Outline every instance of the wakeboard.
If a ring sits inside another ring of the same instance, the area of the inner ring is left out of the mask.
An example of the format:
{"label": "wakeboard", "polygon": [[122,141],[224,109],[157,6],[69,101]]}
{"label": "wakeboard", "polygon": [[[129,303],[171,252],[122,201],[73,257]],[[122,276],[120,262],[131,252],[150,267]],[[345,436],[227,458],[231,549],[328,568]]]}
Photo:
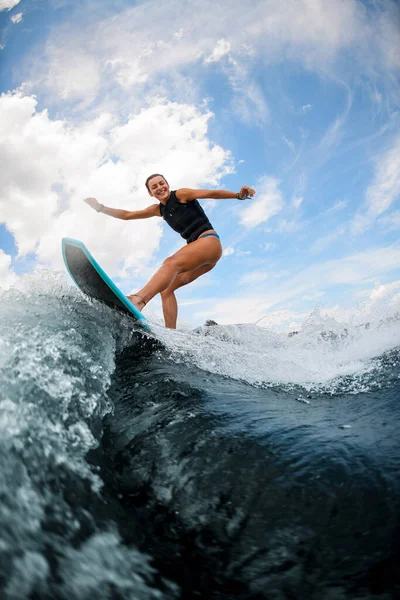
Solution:
{"label": "wakeboard", "polygon": [[147,319],[125,296],[97,262],[86,247],[81,241],[70,238],[62,238],[62,252],[65,265],[68,272],[76,286],[88,297],[99,301],[130,316],[142,327],[148,331],[150,328]]}

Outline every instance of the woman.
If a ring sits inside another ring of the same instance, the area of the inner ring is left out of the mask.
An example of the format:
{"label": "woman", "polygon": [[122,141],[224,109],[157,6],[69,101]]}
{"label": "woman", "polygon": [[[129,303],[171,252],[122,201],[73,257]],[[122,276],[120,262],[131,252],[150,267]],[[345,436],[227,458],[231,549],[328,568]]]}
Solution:
{"label": "woman", "polygon": [[174,292],[179,288],[193,281],[214,267],[222,255],[222,249],[218,234],[214,229],[200,205],[197,199],[227,199],[231,198],[244,199],[254,196],[255,190],[244,185],[238,193],[222,190],[196,190],[188,188],[182,188],[171,192],[168,182],[161,174],[153,174],[146,179],[146,186],[149,194],[159,202],[142,210],[128,211],[106,207],[94,198],[87,198],[83,200],[95,210],[116,218],[125,220],[161,217],[186,240],[187,245],[165,260],[160,268],[142,289],[127,297],[139,311],[157,294],[161,294],[165,327],[175,329],[177,320],[177,303]]}

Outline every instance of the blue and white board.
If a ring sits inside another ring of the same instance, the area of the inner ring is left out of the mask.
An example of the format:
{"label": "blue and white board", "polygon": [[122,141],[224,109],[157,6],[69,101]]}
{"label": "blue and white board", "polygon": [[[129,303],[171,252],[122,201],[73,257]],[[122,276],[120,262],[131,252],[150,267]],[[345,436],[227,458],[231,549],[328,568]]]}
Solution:
{"label": "blue and white board", "polygon": [[125,296],[108,276],[90,253],[86,247],[81,241],[69,238],[62,238],[62,252],[65,265],[72,279],[78,288],[86,295],[122,312],[129,315],[143,327],[149,330],[149,326],[146,318]]}

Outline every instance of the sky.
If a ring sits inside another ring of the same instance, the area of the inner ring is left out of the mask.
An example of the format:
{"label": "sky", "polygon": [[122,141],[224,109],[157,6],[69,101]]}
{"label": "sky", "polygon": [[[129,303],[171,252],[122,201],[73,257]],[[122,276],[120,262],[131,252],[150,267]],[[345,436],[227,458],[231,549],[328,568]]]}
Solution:
{"label": "sky", "polygon": [[[195,327],[210,318],[220,323],[292,324],[316,309],[338,314],[364,310],[380,303],[395,307],[400,303],[400,5],[389,0],[248,0],[167,0],[0,0],[0,289],[10,289],[26,274],[47,269],[62,272],[61,237],[79,238],[125,294],[139,290],[168,256],[185,242],[159,218],[126,222],[95,213],[81,200],[90,195],[109,207],[136,210],[153,203],[143,183],[151,172],[163,173],[173,189],[184,187],[238,191],[243,184],[257,189],[252,200],[206,200],[201,203],[222,240],[224,255],[213,271],[177,292],[181,322]],[[160,315],[159,299],[152,300],[149,310]]]}

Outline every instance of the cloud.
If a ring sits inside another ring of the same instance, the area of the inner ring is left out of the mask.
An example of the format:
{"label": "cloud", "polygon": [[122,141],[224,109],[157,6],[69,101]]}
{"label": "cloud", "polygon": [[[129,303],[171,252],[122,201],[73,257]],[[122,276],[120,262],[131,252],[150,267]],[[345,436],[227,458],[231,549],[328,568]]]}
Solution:
{"label": "cloud", "polygon": [[190,173],[191,187],[198,187],[202,184],[206,183],[215,185],[224,176],[234,171],[231,153],[220,146],[210,144],[206,136],[209,121],[213,116],[210,111],[200,112],[193,105],[183,105],[171,102],[161,101],[155,105],[141,111],[129,120],[127,124],[115,128],[111,134],[111,143],[112,151],[133,168],[144,175],[149,169],[153,172],[159,171],[168,173],[168,179],[176,188],[187,184],[187,174]]}
{"label": "cloud", "polygon": [[196,313],[194,317],[198,320],[203,320],[209,318],[216,320],[219,324],[238,323],[238,318],[240,323],[253,323],[262,318],[270,307],[270,303],[257,296],[247,293],[245,298],[241,297],[218,300],[213,303],[208,304],[209,308],[205,311],[203,310]]}
{"label": "cloud", "polygon": [[220,61],[222,57],[226,55],[230,52],[231,48],[230,42],[224,39],[220,39],[217,43],[210,56],[207,57],[204,61],[205,64],[207,64]]}
{"label": "cloud", "polygon": [[18,5],[21,0],[0,0],[0,12],[6,10],[10,10],[16,6],[17,5]]}
{"label": "cloud", "polygon": [[386,272],[389,272],[398,268],[400,264],[400,247],[396,245],[386,247],[380,248],[371,248],[366,251],[357,253],[340,259],[332,260],[312,266],[302,271],[293,280],[297,282],[304,281],[305,285],[318,283],[321,288],[321,280],[326,288],[335,285],[356,285]]}
{"label": "cloud", "polygon": [[[45,47],[45,55],[33,58],[26,78],[37,81],[38,87],[44,82],[52,94],[61,99],[83,102],[90,96],[103,98],[111,92],[116,83],[123,88],[133,103],[134,99],[130,92],[131,86],[139,86],[143,96],[155,93],[166,94],[173,88],[177,98],[183,98],[190,88],[182,83],[198,87],[202,68],[228,54],[236,75],[227,74],[235,79],[233,91],[244,88],[237,83],[240,78],[255,103],[260,104],[257,87],[250,79],[255,58],[262,61],[264,68],[287,59],[319,73],[333,72],[335,64],[339,65],[343,54],[352,51],[353,59],[349,68],[359,73],[360,67],[372,69],[398,69],[397,52],[393,48],[399,46],[400,36],[394,25],[392,4],[387,3],[379,10],[372,8],[368,9],[358,0],[339,1],[331,5],[322,0],[289,0],[283,4],[271,0],[254,0],[250,11],[244,11],[240,0],[224,0],[217,4],[212,0],[205,0],[200,4],[194,0],[182,3],[178,0],[150,0],[115,14],[110,8],[110,16],[104,18],[104,11],[96,20],[83,18],[80,10],[74,21],[55,29]],[[339,116],[328,132],[324,143],[329,145],[339,136],[342,122]],[[81,95],[75,79],[82,82]],[[376,43],[385,32],[385,42]],[[310,108],[307,104],[302,107],[303,113]],[[236,19],[240,13],[240,28]]]}
{"label": "cloud", "polygon": [[376,27],[378,34],[376,38],[377,45],[379,49],[379,53],[385,61],[388,68],[390,69],[394,68],[398,70],[400,63],[399,26],[400,16],[399,6],[397,2],[388,1],[379,12],[376,21]]}
{"label": "cloud", "polygon": [[267,251],[276,247],[276,244],[271,242],[267,242],[259,246],[264,250]]}
{"label": "cloud", "polygon": [[393,141],[388,150],[378,157],[376,162],[374,180],[368,188],[366,192],[366,198],[364,206],[355,217],[352,224],[352,231],[355,233],[361,233],[370,227],[375,220],[383,213],[388,210],[394,201],[400,197],[400,134]]}
{"label": "cloud", "polygon": [[184,28],[181,28],[173,34],[174,39],[175,39],[179,40],[183,38],[185,34],[185,32]]}
{"label": "cloud", "polygon": [[301,229],[302,225],[299,221],[291,219],[292,220],[283,219],[277,224],[276,231],[280,232],[281,233],[293,233]]}
{"label": "cloud", "polygon": [[326,235],[319,238],[315,241],[311,247],[311,253],[316,254],[326,250],[346,233],[347,229],[346,225],[341,225],[332,232]]}
{"label": "cloud", "polygon": [[383,226],[389,230],[396,230],[400,229],[400,211],[395,211],[379,219],[379,224]]}
{"label": "cloud", "polygon": [[287,272],[284,281],[273,280],[275,275],[271,272],[264,288],[261,281],[257,287],[257,293],[247,294],[245,299],[242,294],[236,296],[216,301],[207,314],[199,313],[198,317],[211,317],[220,323],[237,322],[237,315],[240,314],[241,322],[253,323],[264,316],[273,308],[291,301],[292,309],[307,296],[312,299],[318,298],[328,290],[337,286],[356,286],[373,280],[399,268],[400,262],[400,247],[396,245],[380,248],[374,248],[339,259],[326,261],[312,265],[291,276]]}
{"label": "cloud", "polygon": [[[93,55],[84,53],[78,48],[70,47],[66,49],[61,45],[56,44],[51,47],[50,54],[50,59],[47,70],[43,75],[42,85],[52,92],[57,94],[59,100],[77,101],[82,103],[83,107],[89,105],[97,96],[101,88],[101,79],[103,75],[99,67],[99,62]],[[32,74],[35,76],[35,67]],[[115,78],[118,79],[118,71]]]}
{"label": "cloud", "polygon": [[[197,109],[193,106],[162,101],[144,109],[121,125],[107,113],[80,126],[74,126],[65,121],[50,119],[47,111],[37,112],[35,98],[18,93],[3,94],[0,98],[0,152],[2,156],[2,168],[0,174],[0,218],[14,237],[20,257],[36,251],[38,261],[61,268],[60,239],[64,236],[81,238],[106,269],[127,276],[147,264],[156,251],[162,234],[161,219],[147,219],[137,223],[133,221],[126,222],[99,215],[82,202],[82,197],[97,196],[104,205],[133,210],[142,208],[151,202],[144,187],[144,180],[150,172],[164,172],[174,187],[189,184],[198,187],[207,182],[215,184],[233,168],[231,154],[219,146],[211,143],[207,136],[208,124],[213,114]],[[186,180],[190,172],[190,183]]]}
{"label": "cloud", "polygon": [[236,115],[241,121],[250,126],[258,125],[262,127],[270,120],[270,111],[261,88],[249,75],[246,66],[240,62],[231,57],[223,68],[233,92],[232,107]]}
{"label": "cloud", "polygon": [[36,245],[40,238],[50,230],[56,217],[59,199],[53,187],[56,182],[70,190],[76,189],[81,175],[83,179],[101,158],[104,150],[104,144],[99,136],[83,131],[79,134],[60,121],[51,121],[46,111],[36,114],[36,100],[32,97],[24,97],[19,93],[2,95],[0,99],[0,149],[3,165],[0,175],[0,211],[1,219],[14,236],[20,255],[24,255],[35,250]]}
{"label": "cloud", "polygon": [[248,200],[248,207],[242,211],[240,216],[242,224],[249,228],[255,227],[262,223],[267,221],[282,210],[284,203],[283,197],[281,192],[278,188],[280,183],[278,179],[268,176],[264,176],[259,182],[257,186],[255,199]]}
{"label": "cloud", "polygon": [[316,155],[316,162],[320,165],[327,161],[330,157],[333,151],[340,143],[344,135],[346,121],[353,103],[353,95],[351,89],[345,82],[334,76],[334,82],[345,88],[346,92],[346,100],[345,107],[341,114],[338,115],[333,122],[327,129],[320,142],[318,145]]}
{"label": "cloud", "polygon": [[325,294],[325,292],[321,292],[317,290],[311,294],[307,294],[301,297],[301,300],[304,301],[314,301],[324,296]]}
{"label": "cloud", "polygon": [[293,153],[297,152],[296,151],[296,148],[294,142],[286,137],[285,135],[282,135],[281,138],[284,143],[288,146]]}
{"label": "cloud", "polygon": [[243,276],[239,279],[239,285],[245,286],[249,286],[249,285],[253,286],[259,283],[264,281],[268,278],[268,274],[264,271],[255,271],[248,273]]}
{"label": "cloud", "polygon": [[348,203],[345,201],[339,201],[322,213],[324,215],[337,212],[347,207]]}
{"label": "cloud", "polygon": [[395,291],[400,288],[400,280],[385,284],[377,284],[369,295],[369,305],[371,306],[391,297]]}
{"label": "cloud", "polygon": [[11,17],[11,21],[15,24],[17,24],[21,22],[23,18],[23,13],[21,12],[16,14]]}
{"label": "cloud", "polygon": [[5,290],[13,286],[16,282],[18,278],[14,272],[11,266],[11,256],[7,255],[0,247],[0,289]]}
{"label": "cloud", "polygon": [[137,84],[145,83],[148,78],[148,74],[142,71],[140,67],[140,55],[133,60],[129,61],[122,58],[117,58],[105,61],[105,68],[109,67],[111,71],[114,71],[116,81],[122,88],[129,88]]}
{"label": "cloud", "polygon": [[304,200],[303,196],[294,196],[292,199],[292,204],[295,209],[299,209]]}

